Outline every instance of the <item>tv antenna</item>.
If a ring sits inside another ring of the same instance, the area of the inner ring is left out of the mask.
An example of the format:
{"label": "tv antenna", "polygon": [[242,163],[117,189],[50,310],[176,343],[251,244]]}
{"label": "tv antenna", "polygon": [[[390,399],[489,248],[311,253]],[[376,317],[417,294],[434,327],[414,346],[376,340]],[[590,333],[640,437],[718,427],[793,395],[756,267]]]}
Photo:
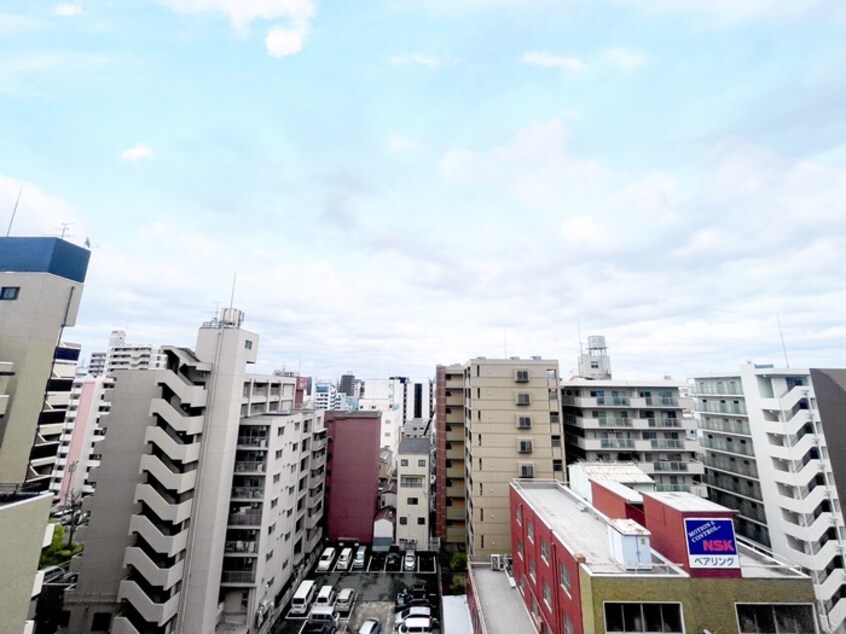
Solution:
{"label": "tv antenna", "polygon": [[23,186],[21,184],[19,191],[13,210],[7,230],[6,237],[9,237],[10,233],[16,214],[21,196]]}
{"label": "tv antenna", "polygon": [[778,312],[776,315],[777,319],[777,323],[779,331],[786,367],[789,368],[789,362],[782,328]]}

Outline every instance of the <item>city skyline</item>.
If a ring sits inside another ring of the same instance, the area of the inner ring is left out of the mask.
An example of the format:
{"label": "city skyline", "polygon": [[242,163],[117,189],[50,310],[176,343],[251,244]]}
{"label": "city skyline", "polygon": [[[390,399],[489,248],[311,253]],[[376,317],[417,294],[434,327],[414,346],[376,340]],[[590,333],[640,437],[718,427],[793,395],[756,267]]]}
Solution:
{"label": "city skyline", "polygon": [[85,356],[106,348],[110,331],[122,328],[133,343],[192,345],[197,326],[231,301],[247,315],[244,328],[263,334],[257,373],[285,367],[313,376],[434,376],[435,364],[487,357],[538,355],[560,361],[562,378],[576,366],[579,334],[606,336],[616,379],[730,370],[746,360],[784,365],[778,314],[791,367],[842,366],[846,336],[840,313],[846,294],[839,272],[846,268],[846,148],[845,9],[830,0],[731,2],[388,0],[361,6],[305,0],[186,0],[34,3],[14,0],[0,11],[0,224],[6,230],[19,192],[21,197],[11,236],[55,234],[67,222],[72,242],[93,245],[84,301],[69,340],[83,344]]}

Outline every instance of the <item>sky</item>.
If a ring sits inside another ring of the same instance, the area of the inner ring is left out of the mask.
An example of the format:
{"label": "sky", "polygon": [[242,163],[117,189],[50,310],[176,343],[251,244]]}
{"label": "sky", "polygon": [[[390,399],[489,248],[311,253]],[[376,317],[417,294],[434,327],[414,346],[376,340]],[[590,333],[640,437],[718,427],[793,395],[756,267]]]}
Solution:
{"label": "sky", "polygon": [[631,378],[729,371],[747,360],[784,364],[779,321],[791,367],[843,367],[846,356],[846,6],[839,0],[281,0],[5,0],[0,7],[0,227],[6,230],[20,192],[12,235],[65,235],[92,250],[80,315],[65,339],[82,343],[85,355],[106,347],[111,329],[125,329],[129,342],[193,346],[198,326],[231,301],[246,313],[245,328],[261,334],[257,372],[286,368],[329,379],[349,370],[362,377],[433,376],[436,364],[463,362],[472,357],[540,356],[559,359],[566,377],[587,335],[606,335],[616,378]]}

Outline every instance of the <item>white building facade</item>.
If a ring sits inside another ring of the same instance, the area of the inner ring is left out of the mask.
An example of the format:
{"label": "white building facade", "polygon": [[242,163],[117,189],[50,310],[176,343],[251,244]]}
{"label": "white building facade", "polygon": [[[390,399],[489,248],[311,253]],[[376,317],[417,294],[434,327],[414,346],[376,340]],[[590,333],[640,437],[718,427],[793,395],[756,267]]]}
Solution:
{"label": "white building facade", "polygon": [[430,462],[431,444],[429,438],[407,438],[400,441],[397,465],[396,524],[396,544],[402,548],[412,548],[425,551],[429,548],[430,534],[429,518],[430,514],[430,486],[431,466]]}
{"label": "white building facade", "polygon": [[747,362],[736,372],[700,375],[693,378],[693,393],[705,458],[705,481],[710,499],[740,512],[735,524],[739,533],[769,547],[776,553],[799,564],[808,571],[814,582],[820,613],[827,614],[826,631],[846,633],[846,573],[843,561],[846,545],[841,499],[846,478],[846,439],[842,424],[846,403],[846,370],[824,370],[778,369],[768,365],[758,366]]}

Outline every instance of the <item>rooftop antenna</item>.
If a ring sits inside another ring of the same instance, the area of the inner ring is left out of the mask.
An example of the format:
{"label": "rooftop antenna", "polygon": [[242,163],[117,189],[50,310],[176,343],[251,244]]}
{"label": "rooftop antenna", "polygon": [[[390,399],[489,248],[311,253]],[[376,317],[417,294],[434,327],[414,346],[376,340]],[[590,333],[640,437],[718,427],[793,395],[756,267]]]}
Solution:
{"label": "rooftop antenna", "polygon": [[581,356],[583,354],[583,350],[581,332],[580,321],[580,317],[581,316],[577,315],[577,322],[578,338],[580,353]]}
{"label": "rooftop antenna", "polygon": [[56,228],[55,230],[60,232],[60,238],[64,240],[67,236],[68,239],[71,235],[69,232],[69,228],[76,223],[66,222],[62,222],[60,227]]}
{"label": "rooftop antenna", "polygon": [[785,360],[786,367],[789,368],[789,362],[785,344],[779,313],[776,314],[781,343]]}
{"label": "rooftop antenna", "polygon": [[507,349],[507,332],[505,329],[503,332],[504,353],[504,358],[508,358]]}
{"label": "rooftop antenna", "polygon": [[21,184],[19,191],[13,210],[9,224],[7,230],[6,237],[9,237],[10,233],[15,217],[18,207],[22,191],[22,186]]}
{"label": "rooftop antenna", "polygon": [[233,273],[233,278],[231,294],[230,299],[230,308],[231,310],[234,306],[234,296],[236,283],[237,275],[236,273]]}

